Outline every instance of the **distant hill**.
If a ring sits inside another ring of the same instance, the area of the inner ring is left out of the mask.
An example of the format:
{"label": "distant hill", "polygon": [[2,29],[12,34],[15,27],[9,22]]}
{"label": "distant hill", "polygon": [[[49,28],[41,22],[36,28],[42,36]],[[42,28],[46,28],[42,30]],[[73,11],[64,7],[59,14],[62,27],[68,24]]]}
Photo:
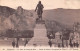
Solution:
{"label": "distant hill", "polygon": [[15,13],[16,10],[12,8],[5,6],[0,6],[0,16],[3,16],[8,17],[14,13]]}
{"label": "distant hill", "polygon": [[44,10],[43,17],[45,18],[43,19],[54,20],[63,24],[67,26],[71,26],[75,23],[73,22],[80,22],[80,9],[69,9],[57,8],[59,9],[48,10]]}
{"label": "distant hill", "polygon": [[24,31],[22,30],[28,30],[28,29],[32,30],[34,26],[35,18],[32,17],[34,17],[33,14],[34,13],[29,12],[31,11],[26,10],[21,7],[19,7],[16,9],[11,8],[6,6],[0,6],[0,31],[1,31],[5,32],[6,30],[11,29],[15,30],[16,29]]}

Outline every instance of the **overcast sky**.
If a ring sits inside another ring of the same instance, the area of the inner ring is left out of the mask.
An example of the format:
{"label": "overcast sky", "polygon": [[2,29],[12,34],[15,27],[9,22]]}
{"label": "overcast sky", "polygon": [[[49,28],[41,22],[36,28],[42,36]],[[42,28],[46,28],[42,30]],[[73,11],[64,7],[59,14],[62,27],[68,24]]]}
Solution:
{"label": "overcast sky", "polygon": [[[75,9],[80,9],[80,0],[40,0],[41,1],[42,1],[43,6],[44,4],[44,9],[49,9],[62,8]],[[25,9],[31,9],[29,10],[34,9],[35,9],[36,6],[39,0],[6,0],[0,0],[0,5],[4,6],[8,6],[12,8],[16,8],[15,9],[19,6],[21,6]]]}

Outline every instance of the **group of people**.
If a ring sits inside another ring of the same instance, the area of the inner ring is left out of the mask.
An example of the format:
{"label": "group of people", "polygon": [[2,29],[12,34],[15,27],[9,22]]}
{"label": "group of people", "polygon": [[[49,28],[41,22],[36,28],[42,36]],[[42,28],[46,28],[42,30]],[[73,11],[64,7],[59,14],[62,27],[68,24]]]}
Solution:
{"label": "group of people", "polygon": [[68,30],[65,31],[61,32],[63,31],[59,31],[53,34],[49,34],[48,36],[50,40],[49,40],[48,44],[49,42],[50,48],[54,43],[55,46],[60,47],[79,47],[80,41],[80,33],[77,31],[72,31],[74,32],[70,31],[66,31]]}
{"label": "group of people", "polygon": [[80,44],[79,40],[80,42],[79,38],[80,40],[80,35],[76,30],[75,32],[71,32],[70,35],[70,39],[69,37],[70,42],[70,46],[73,47],[79,47],[79,42]]}
{"label": "group of people", "polygon": [[[14,47],[18,48],[19,46],[19,39],[15,39],[18,41],[14,41],[14,39],[12,43],[13,48],[16,48]],[[28,43],[27,39],[24,44],[24,48]]]}

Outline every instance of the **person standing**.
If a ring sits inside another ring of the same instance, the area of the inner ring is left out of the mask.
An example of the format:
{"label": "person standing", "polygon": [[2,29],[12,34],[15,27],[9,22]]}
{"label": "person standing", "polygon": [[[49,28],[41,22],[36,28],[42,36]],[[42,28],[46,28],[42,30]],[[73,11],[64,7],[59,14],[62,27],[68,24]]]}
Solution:
{"label": "person standing", "polygon": [[55,33],[56,45],[58,47],[62,47],[62,31],[59,31]]}
{"label": "person standing", "polygon": [[16,46],[18,49],[19,45],[19,37],[17,37],[17,41]]}
{"label": "person standing", "polygon": [[15,46],[15,41],[13,41],[12,43],[13,49]]}
{"label": "person standing", "polygon": [[52,47],[52,43],[50,39],[48,43],[50,47]]}
{"label": "person standing", "polygon": [[69,38],[70,30],[66,29],[64,29],[63,36],[63,41],[64,47],[69,47]]}
{"label": "person standing", "polygon": [[73,42],[74,34],[75,33],[71,32],[70,31],[69,42],[70,47],[73,47]]}
{"label": "person standing", "polygon": [[26,45],[28,42],[26,39],[24,46],[26,46]]}
{"label": "person standing", "polygon": [[79,47],[79,33],[76,31],[74,31],[74,40],[73,38],[74,47]]}

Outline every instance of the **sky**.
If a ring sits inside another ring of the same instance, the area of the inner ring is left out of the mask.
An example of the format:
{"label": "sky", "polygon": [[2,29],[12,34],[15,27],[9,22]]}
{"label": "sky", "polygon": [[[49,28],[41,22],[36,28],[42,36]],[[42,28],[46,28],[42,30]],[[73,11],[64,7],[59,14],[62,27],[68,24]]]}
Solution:
{"label": "sky", "polygon": [[[44,6],[44,9],[52,9],[59,8],[72,9],[80,9],[80,0],[40,0]],[[0,0],[0,5],[3,6],[7,6],[15,9],[19,6],[22,6],[22,8],[31,10],[34,9],[35,9],[36,5],[37,5],[39,0]]]}

